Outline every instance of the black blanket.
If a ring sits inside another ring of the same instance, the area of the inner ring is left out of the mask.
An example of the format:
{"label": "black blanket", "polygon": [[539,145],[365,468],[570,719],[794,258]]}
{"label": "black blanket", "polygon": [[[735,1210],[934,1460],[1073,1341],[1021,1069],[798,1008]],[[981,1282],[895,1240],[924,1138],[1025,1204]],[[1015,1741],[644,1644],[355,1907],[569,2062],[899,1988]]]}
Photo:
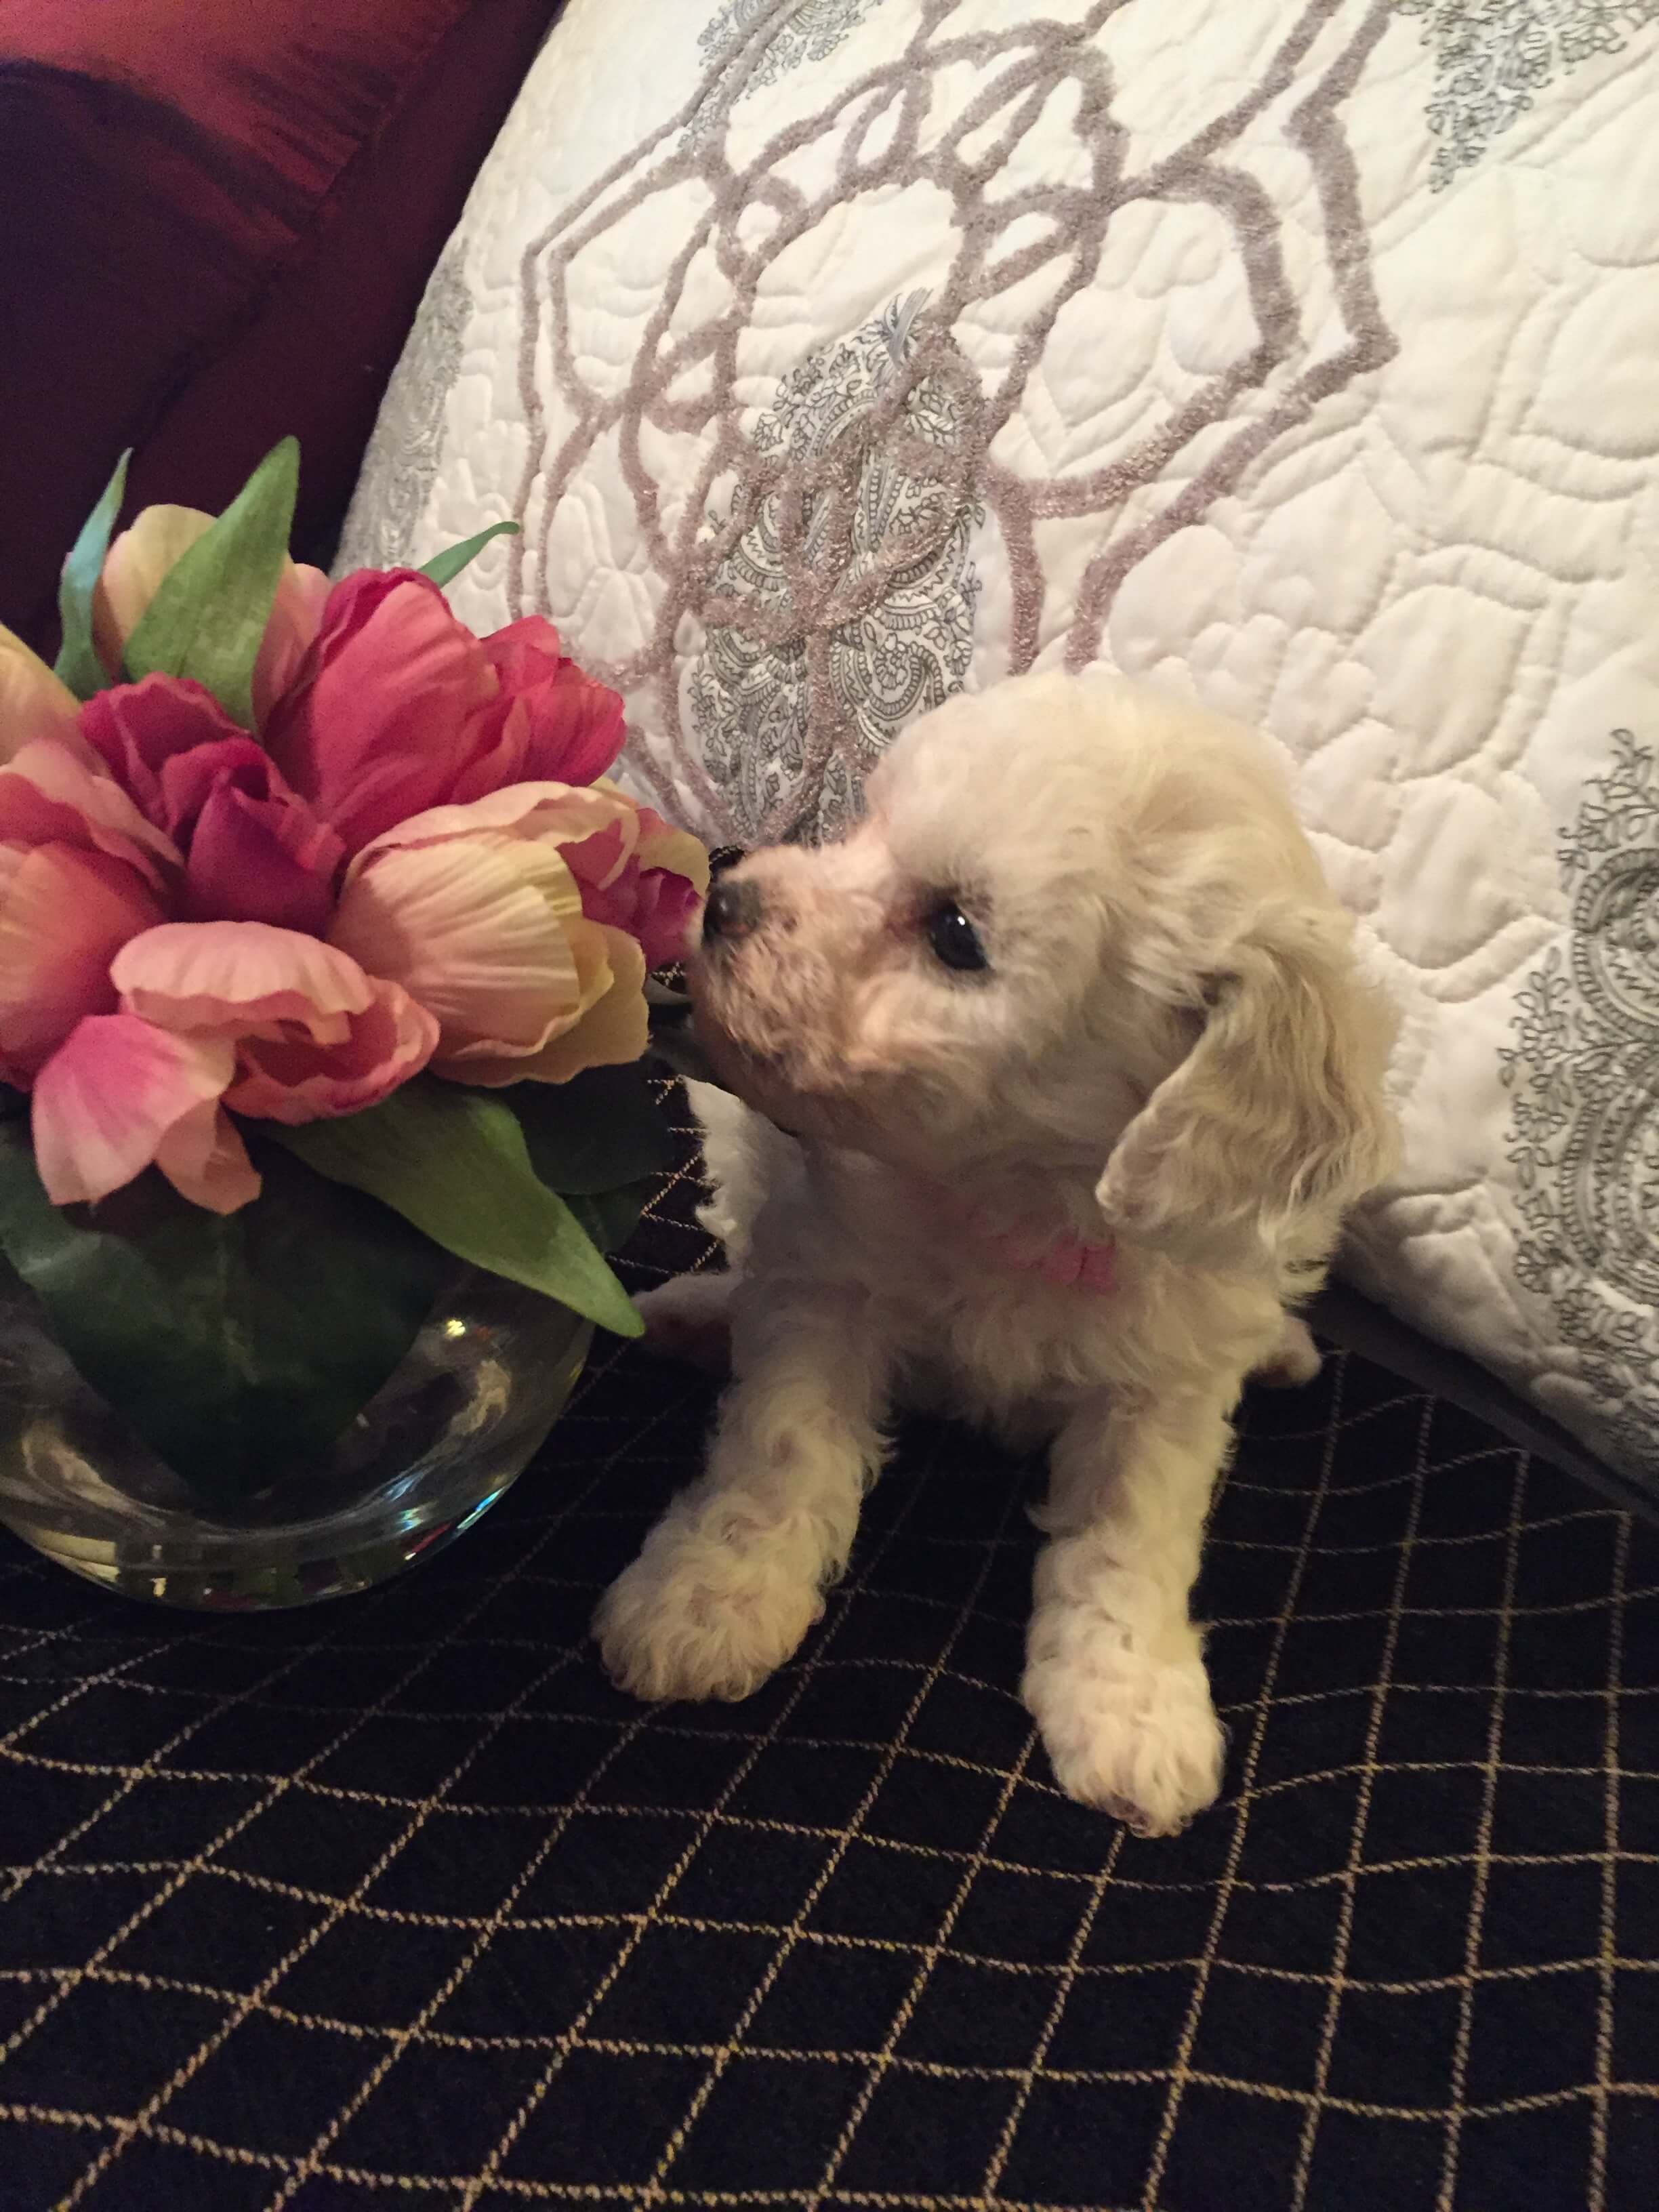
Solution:
{"label": "black blanket", "polygon": [[[0,1535],[0,2205],[240,2212],[258,2207],[702,2204],[1163,2208],[1163,2212],[1584,2212],[1650,2207],[1659,2172],[1659,1539],[1460,1413],[1345,1353],[1307,1390],[1255,1399],[1216,1514],[1200,1604],[1231,1747],[1224,1801],[1176,1841],[1138,1841],[1058,1796],[1016,1695],[1034,1538],[1023,1510],[1036,1479],[963,1431],[916,1425],[872,1500],[853,1569],[798,1661],[744,1705],[644,1710],[607,1686],[585,1636],[593,1598],[696,1462],[711,1401],[697,1379],[614,1346],[599,1353],[546,1449],[501,1505],[449,1552],[381,1591],[308,1613],[214,1620],[145,1611],[72,1582]],[[656,1200],[629,1264],[639,1283],[708,1259],[684,1170]]]}

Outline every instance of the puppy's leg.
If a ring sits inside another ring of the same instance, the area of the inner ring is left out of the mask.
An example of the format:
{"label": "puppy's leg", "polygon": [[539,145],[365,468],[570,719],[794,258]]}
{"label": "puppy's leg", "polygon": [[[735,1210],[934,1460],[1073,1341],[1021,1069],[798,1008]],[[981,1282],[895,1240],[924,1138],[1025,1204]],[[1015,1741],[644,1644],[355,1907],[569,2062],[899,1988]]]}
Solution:
{"label": "puppy's leg", "polygon": [[1322,1370],[1322,1358],[1306,1322],[1296,1316],[1286,1315],[1279,1343],[1252,1371],[1252,1380],[1269,1388],[1295,1388],[1311,1382]]}
{"label": "puppy's leg", "polygon": [[1117,1411],[1092,1403],[1074,1414],[1053,1446],[1051,1495],[1042,1522],[1051,1536],[1037,1563],[1023,1697],[1039,1725],[1059,1785],[1073,1798],[1111,1811],[1143,1835],[1173,1833],[1212,1802],[1219,1788],[1224,1746],[1187,1601],[1197,1572],[1205,1518],[1213,1483],[1231,1445],[1230,1398],[1217,1396]]}
{"label": "puppy's leg", "polygon": [[702,1152],[711,1196],[697,1214],[703,1227],[723,1244],[729,1268],[739,1271],[746,1261],[752,1226],[769,1196],[800,1174],[799,1146],[730,1094],[710,1085],[692,1080],[684,1087],[702,1133]]}
{"label": "puppy's leg", "polygon": [[703,1160],[711,1195],[697,1213],[701,1223],[725,1248],[727,1267],[724,1272],[701,1272],[673,1278],[635,1301],[646,1323],[646,1347],[670,1358],[681,1359],[723,1381],[731,1372],[731,1306],[747,1256],[753,1224],[770,1194],[800,1174],[799,1146],[728,1093],[702,1082],[688,1081],[685,1090],[702,1130]]}
{"label": "puppy's leg", "polygon": [[731,1310],[738,1278],[729,1270],[690,1273],[672,1278],[656,1288],[638,1295],[634,1302],[645,1323],[644,1348],[666,1358],[683,1361],[723,1382],[729,1376],[731,1363]]}
{"label": "puppy's leg", "polygon": [[735,1309],[734,1352],[738,1379],[722,1403],[705,1474],[675,1501],[648,1537],[640,1556],[602,1598],[593,1623],[605,1666],[619,1686],[646,1699],[744,1698],[793,1651],[823,1609],[823,1590],[846,1566],[865,1489],[880,1466],[887,1358],[861,1296],[836,1290],[767,1283],[747,1285]]}

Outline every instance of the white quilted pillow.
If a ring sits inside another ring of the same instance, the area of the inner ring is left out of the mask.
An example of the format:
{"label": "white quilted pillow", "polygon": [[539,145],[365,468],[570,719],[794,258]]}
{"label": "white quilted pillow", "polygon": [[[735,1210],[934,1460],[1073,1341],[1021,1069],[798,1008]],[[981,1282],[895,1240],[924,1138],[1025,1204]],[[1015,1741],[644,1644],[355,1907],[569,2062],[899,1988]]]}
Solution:
{"label": "white quilted pillow", "polygon": [[1407,1317],[1480,1358],[1626,1470],[1659,1480],[1659,672],[1655,573],[1659,396],[1659,0],[1564,0],[1547,10],[1352,0],[571,0],[478,183],[391,389],[349,526],[343,560],[417,559],[503,515],[523,521],[456,589],[479,627],[541,610],[629,702],[631,775],[661,804],[721,842],[820,835],[855,809],[862,772],[906,720],[949,692],[1035,665],[1104,663],[1180,684],[1276,733],[1293,759],[1304,812],[1407,1015],[1397,1071],[1407,1168],[1357,1235],[1352,1271]]}

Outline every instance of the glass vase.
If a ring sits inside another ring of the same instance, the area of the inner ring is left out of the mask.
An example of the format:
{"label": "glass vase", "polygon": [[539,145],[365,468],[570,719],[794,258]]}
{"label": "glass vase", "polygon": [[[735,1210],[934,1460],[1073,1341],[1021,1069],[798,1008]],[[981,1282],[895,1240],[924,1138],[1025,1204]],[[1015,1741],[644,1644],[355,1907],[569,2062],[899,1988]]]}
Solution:
{"label": "glass vase", "polygon": [[504,1492],[541,1444],[568,1398],[586,1358],[592,1326],[552,1300],[477,1270],[461,1271],[392,1376],[331,1447],[252,1495],[223,1504],[195,1494],[82,1380],[52,1336],[33,1295],[9,1269],[0,1275],[0,1519],[42,1553],[74,1573],[129,1596],[185,1607],[244,1611],[306,1605],[378,1583],[459,1535]]}

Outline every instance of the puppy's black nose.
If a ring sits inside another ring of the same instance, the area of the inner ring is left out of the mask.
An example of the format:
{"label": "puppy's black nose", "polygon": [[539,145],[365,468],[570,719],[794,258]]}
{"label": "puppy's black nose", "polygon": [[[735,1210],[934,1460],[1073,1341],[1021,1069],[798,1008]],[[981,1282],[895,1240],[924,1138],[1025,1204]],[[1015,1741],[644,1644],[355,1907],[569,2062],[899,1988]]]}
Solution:
{"label": "puppy's black nose", "polygon": [[763,904],[759,887],[751,882],[721,877],[712,884],[704,908],[702,926],[703,942],[737,939],[753,933],[762,920]]}

